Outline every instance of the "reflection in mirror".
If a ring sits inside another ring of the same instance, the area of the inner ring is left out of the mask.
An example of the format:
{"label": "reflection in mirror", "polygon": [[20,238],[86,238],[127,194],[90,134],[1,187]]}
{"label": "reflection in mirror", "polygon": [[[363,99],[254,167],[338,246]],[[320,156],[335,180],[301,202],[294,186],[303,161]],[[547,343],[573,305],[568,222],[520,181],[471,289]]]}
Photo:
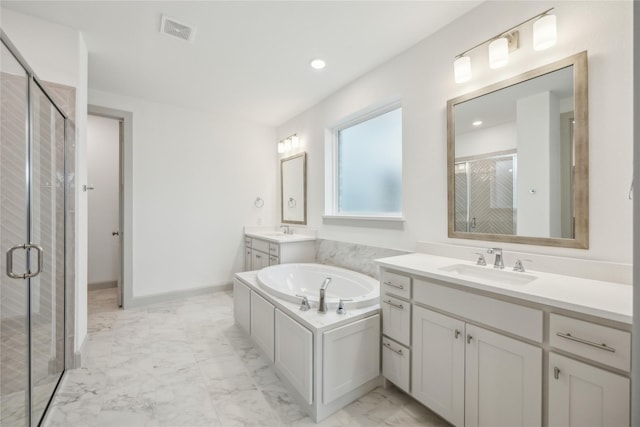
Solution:
{"label": "reflection in mirror", "polygon": [[300,224],[306,224],[306,153],[301,153],[281,160],[281,210],[282,214],[281,223]]}
{"label": "reflection in mirror", "polygon": [[449,237],[583,248],[588,247],[588,140],[586,72],[586,52],[574,56],[448,102]]}

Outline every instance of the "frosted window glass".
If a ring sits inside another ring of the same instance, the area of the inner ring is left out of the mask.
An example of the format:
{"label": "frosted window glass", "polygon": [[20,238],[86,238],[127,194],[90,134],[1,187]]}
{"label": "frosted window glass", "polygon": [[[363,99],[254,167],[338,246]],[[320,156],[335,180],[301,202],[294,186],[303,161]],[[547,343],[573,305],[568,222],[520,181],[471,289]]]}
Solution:
{"label": "frosted window glass", "polygon": [[342,214],[358,214],[362,215],[381,214],[401,214],[402,208],[402,109],[398,108],[338,132],[338,212]]}

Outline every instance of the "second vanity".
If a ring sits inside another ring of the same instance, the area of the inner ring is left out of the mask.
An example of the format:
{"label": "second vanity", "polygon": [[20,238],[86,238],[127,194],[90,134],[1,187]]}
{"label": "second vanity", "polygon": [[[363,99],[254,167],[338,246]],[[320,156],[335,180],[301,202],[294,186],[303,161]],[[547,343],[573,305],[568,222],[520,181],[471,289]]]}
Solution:
{"label": "second vanity", "polygon": [[244,238],[245,252],[245,271],[259,270],[266,267],[283,263],[310,262],[315,261],[315,237],[303,234],[289,234],[277,231],[268,230],[252,231],[246,230]]}
{"label": "second vanity", "polygon": [[632,286],[546,273],[513,272],[509,269],[499,270],[456,259],[423,254],[411,254],[377,260],[381,268],[382,350],[382,371],[384,377],[456,426],[630,426],[630,395]]}

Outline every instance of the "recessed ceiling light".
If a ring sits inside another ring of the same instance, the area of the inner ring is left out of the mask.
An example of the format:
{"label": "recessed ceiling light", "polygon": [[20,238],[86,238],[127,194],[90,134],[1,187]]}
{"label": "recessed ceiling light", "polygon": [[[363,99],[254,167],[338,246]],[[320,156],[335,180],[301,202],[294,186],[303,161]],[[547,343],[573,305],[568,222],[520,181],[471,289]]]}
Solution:
{"label": "recessed ceiling light", "polygon": [[311,61],[310,66],[315,69],[318,70],[325,68],[326,64],[326,63],[324,60],[320,59],[315,59]]}
{"label": "recessed ceiling light", "polygon": [[472,125],[475,126],[479,126],[483,124],[483,122],[479,120],[472,122]]}

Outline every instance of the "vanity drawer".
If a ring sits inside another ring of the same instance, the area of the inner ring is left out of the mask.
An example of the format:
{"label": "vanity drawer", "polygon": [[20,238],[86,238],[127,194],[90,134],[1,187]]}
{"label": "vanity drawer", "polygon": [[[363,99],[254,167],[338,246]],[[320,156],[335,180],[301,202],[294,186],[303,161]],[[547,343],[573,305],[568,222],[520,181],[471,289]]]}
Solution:
{"label": "vanity drawer", "polygon": [[410,392],[409,384],[410,378],[410,350],[406,347],[399,344],[383,336],[382,341],[382,375],[398,387],[408,393]]}
{"label": "vanity drawer", "polygon": [[549,341],[551,346],[622,370],[630,372],[631,334],[627,332],[605,326],[552,313],[550,317],[550,326]]}
{"label": "vanity drawer", "polygon": [[411,317],[411,304],[402,300],[384,294],[381,299],[383,334],[405,345],[410,345]]}
{"label": "vanity drawer", "polygon": [[268,241],[256,239],[254,239],[256,238],[252,239],[252,248],[256,250],[260,251],[264,253],[269,253],[269,245],[270,245]]}
{"label": "vanity drawer", "polygon": [[543,339],[543,312],[539,310],[460,290],[415,278],[413,288],[414,302],[437,308],[437,309],[498,329],[541,343]]}
{"label": "vanity drawer", "polygon": [[411,279],[410,277],[386,271],[383,271],[381,278],[381,294],[391,294],[408,299],[411,297]]}
{"label": "vanity drawer", "polygon": [[278,257],[279,255],[279,245],[275,243],[270,243],[269,246],[269,253],[270,255]]}

